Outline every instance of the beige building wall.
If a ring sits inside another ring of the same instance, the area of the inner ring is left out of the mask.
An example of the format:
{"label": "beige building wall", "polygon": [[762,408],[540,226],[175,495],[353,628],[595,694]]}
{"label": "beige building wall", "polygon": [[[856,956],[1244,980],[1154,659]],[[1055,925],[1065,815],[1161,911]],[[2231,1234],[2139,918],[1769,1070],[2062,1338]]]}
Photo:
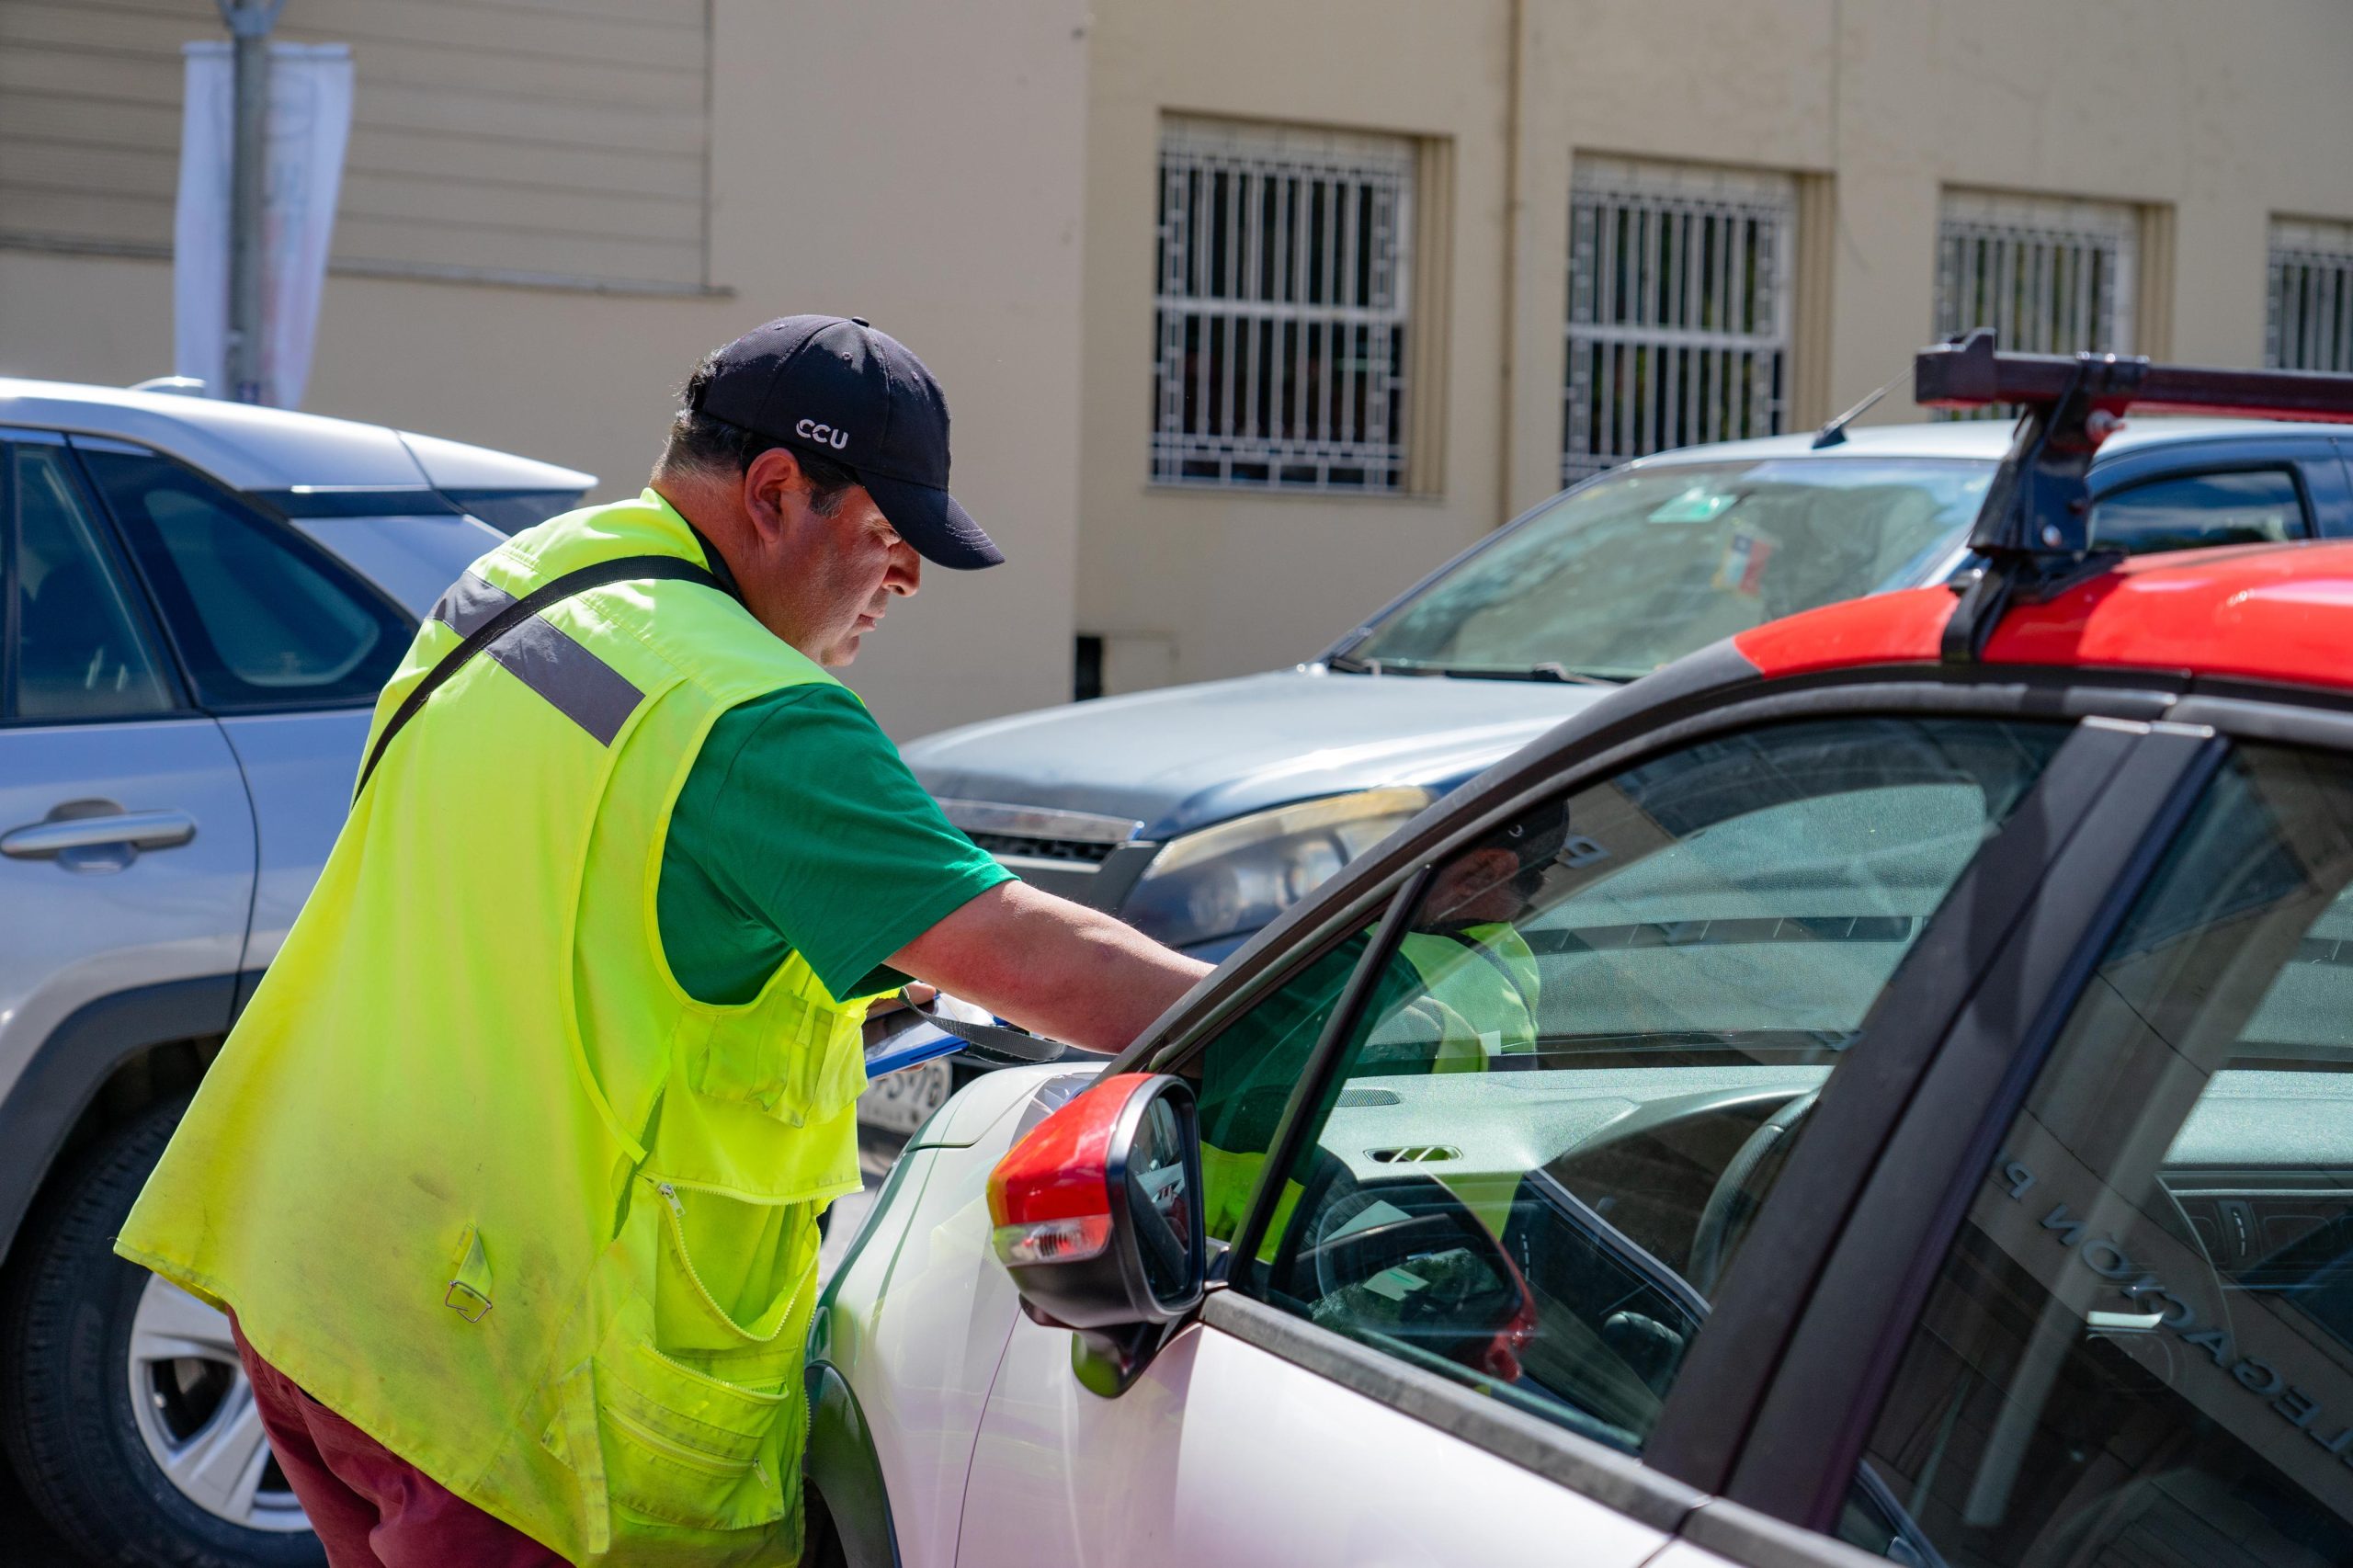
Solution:
{"label": "beige building wall", "polygon": [[[955,490],[1006,551],[1008,565],[983,574],[929,573],[920,597],[893,614],[847,676],[895,735],[1068,699],[1076,551],[1084,121],[1087,47],[1084,0],[994,0],[984,7],[888,0],[837,6],[813,0],[713,0],[711,38],[708,287],[660,293],[329,274],[307,407],[510,449],[599,474],[599,497],[635,493],[657,450],[677,386],[700,353],[761,320],[796,310],[864,315],[915,347],[943,381],[954,413]],[[0,248],[0,373],[122,384],[171,369],[169,262]],[[179,37],[218,33],[211,0],[186,0]],[[356,42],[355,69],[365,79],[371,55]],[[369,0],[388,12],[411,0]]]}
{"label": "beige building wall", "polygon": [[[2142,347],[2206,362],[2255,365],[2263,352],[2267,226],[2272,215],[2353,215],[2353,7],[2308,0],[1458,0],[1446,6],[1321,0],[1170,6],[1110,0],[1100,6],[1089,106],[1084,506],[1078,600],[1080,630],[1105,635],[1107,687],[1225,676],[1304,658],[1455,550],[1559,488],[1570,181],[1578,154],[1627,156],[1799,176],[1801,201],[1791,427],[1816,422],[1901,373],[1934,327],[1938,203],[1948,187],[2103,199],[2141,206]],[[1420,369],[1415,393],[1446,397],[1444,487],[1432,496],[1286,495],[1149,485],[1155,140],[1161,115],[1197,113],[1446,138],[1453,162],[1444,381]],[[1869,417],[1881,422],[1919,416],[1900,390]]]}
{"label": "beige building wall", "polygon": [[[290,0],[286,21],[306,38],[349,27],[360,81],[386,83],[366,192],[369,251],[329,278],[311,407],[502,446],[599,472],[604,495],[632,489],[652,456],[675,384],[700,350],[788,309],[862,313],[911,342],[942,376],[956,409],[957,489],[1008,549],[1009,567],[968,578],[936,573],[851,673],[897,734],[1066,699],[1074,632],[1103,636],[1111,690],[1233,674],[1309,657],[1415,577],[1559,486],[1570,184],[1581,155],[1795,176],[1800,196],[1790,422],[1802,427],[1898,375],[1934,326],[1938,206],[1948,189],[2126,201],[2141,211],[2139,346],[2191,360],[2253,365],[2264,349],[2267,226],[2275,216],[2353,221],[2353,7],[2327,0],[996,0],[985,7],[927,0],[710,0],[701,156],[687,142],[696,75],[675,47],[659,62],[681,113],[646,100],[644,78],[609,83],[633,114],[659,119],[667,167],[701,222],[700,270],[672,211],[659,278],[598,290],[381,275],[411,235],[381,216],[433,196],[428,75],[436,54],[404,13],[470,13],[450,110],[481,131],[484,177],[532,178],[526,125],[484,88],[589,97],[609,66],[570,59],[548,11],[489,0]],[[1404,135],[1424,147],[1413,494],[1294,494],[1151,483],[1158,147],[1169,115]],[[0,210],[0,372],[126,382],[169,368],[169,264],[156,257],[23,248]],[[91,136],[153,142],[173,114],[53,123],[26,90],[73,74],[25,52],[79,26],[74,0],[0,0],[0,199],[28,165],[22,138],[53,131],[71,145],[35,170],[131,168],[153,208],[157,149],[85,153]],[[217,35],[210,0],[127,0],[106,8],[108,51],[142,25],[176,38]],[[547,242],[499,232],[470,252],[445,235],[429,257],[509,256],[545,271]],[[597,54],[641,11],[631,0],[583,0]],[[596,153],[567,144],[549,165],[566,186],[597,185]],[[597,208],[594,274],[634,266],[607,242],[620,203]],[[610,150],[613,187],[643,202],[651,164]],[[483,193],[450,175],[452,210],[480,214]],[[551,207],[516,206],[515,223],[560,224]],[[1900,392],[1870,417],[1915,417]],[[563,133],[596,140],[595,114]]]}
{"label": "beige building wall", "polygon": [[[1420,574],[1503,520],[1493,431],[1502,420],[1505,314],[1497,306],[1502,272],[1508,4],[1502,0],[1192,0],[1182,6],[1109,0],[1097,6],[1087,134],[1088,235],[1084,312],[1086,352],[1078,630],[1104,635],[1108,689],[1238,673],[1307,660]],[[1412,366],[1410,397],[1441,399],[1449,436],[1436,494],[1291,494],[1149,483],[1161,119],[1171,112],[1404,134],[1441,141],[1451,154],[1451,262],[1442,296],[1445,355],[1438,364]]]}

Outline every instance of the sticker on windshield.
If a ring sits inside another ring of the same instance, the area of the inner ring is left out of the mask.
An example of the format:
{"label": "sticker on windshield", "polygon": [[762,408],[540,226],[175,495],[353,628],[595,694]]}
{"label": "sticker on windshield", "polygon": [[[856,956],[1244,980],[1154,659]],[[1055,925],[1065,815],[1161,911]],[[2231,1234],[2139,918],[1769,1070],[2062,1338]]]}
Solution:
{"label": "sticker on windshield", "polygon": [[1647,520],[1653,523],[1702,523],[1713,520],[1732,506],[1738,497],[1732,491],[1714,489],[1703,483],[1695,484],[1649,512]]}
{"label": "sticker on windshield", "polygon": [[1728,541],[1711,585],[1750,597],[1758,596],[1765,569],[1778,544],[1769,535],[1745,527],[1736,528]]}

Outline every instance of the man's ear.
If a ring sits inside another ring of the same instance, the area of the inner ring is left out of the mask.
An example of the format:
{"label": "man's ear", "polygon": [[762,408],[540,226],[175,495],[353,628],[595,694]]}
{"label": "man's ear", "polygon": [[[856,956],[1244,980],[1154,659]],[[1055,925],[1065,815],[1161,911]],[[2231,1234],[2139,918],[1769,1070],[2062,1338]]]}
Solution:
{"label": "man's ear", "polygon": [[810,485],[794,454],[785,448],[774,448],[758,455],[747,468],[743,480],[742,499],[746,514],[760,535],[773,537],[787,531],[792,518],[807,506]]}

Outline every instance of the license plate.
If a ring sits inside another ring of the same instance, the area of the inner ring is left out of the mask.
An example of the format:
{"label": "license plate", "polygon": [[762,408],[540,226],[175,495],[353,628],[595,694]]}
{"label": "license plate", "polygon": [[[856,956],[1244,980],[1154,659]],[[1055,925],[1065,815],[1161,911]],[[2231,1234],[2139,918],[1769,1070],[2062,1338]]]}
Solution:
{"label": "license plate", "polygon": [[937,1060],[879,1077],[869,1085],[859,1099],[857,1119],[860,1123],[904,1134],[912,1134],[949,1097],[952,1085],[949,1066],[946,1060]]}

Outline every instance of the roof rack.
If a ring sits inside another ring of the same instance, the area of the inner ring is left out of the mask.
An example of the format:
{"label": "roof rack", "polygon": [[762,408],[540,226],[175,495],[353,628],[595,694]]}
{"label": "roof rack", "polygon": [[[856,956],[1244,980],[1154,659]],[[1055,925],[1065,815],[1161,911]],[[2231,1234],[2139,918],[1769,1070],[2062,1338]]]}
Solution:
{"label": "roof rack", "polygon": [[1944,632],[1942,656],[1947,663],[1974,663],[2011,599],[2044,599],[2114,565],[2122,552],[2094,550],[2089,533],[2088,471],[2097,448],[2120,424],[2125,410],[2353,423],[2353,375],[2153,364],[2147,358],[2085,353],[2071,357],[1996,352],[1992,330],[1980,328],[1961,340],[1922,350],[1915,360],[1915,402],[1949,410],[2012,403],[2021,411],[2014,439],[1988,491],[1969,542],[1985,565],[1955,584],[1962,597]]}

